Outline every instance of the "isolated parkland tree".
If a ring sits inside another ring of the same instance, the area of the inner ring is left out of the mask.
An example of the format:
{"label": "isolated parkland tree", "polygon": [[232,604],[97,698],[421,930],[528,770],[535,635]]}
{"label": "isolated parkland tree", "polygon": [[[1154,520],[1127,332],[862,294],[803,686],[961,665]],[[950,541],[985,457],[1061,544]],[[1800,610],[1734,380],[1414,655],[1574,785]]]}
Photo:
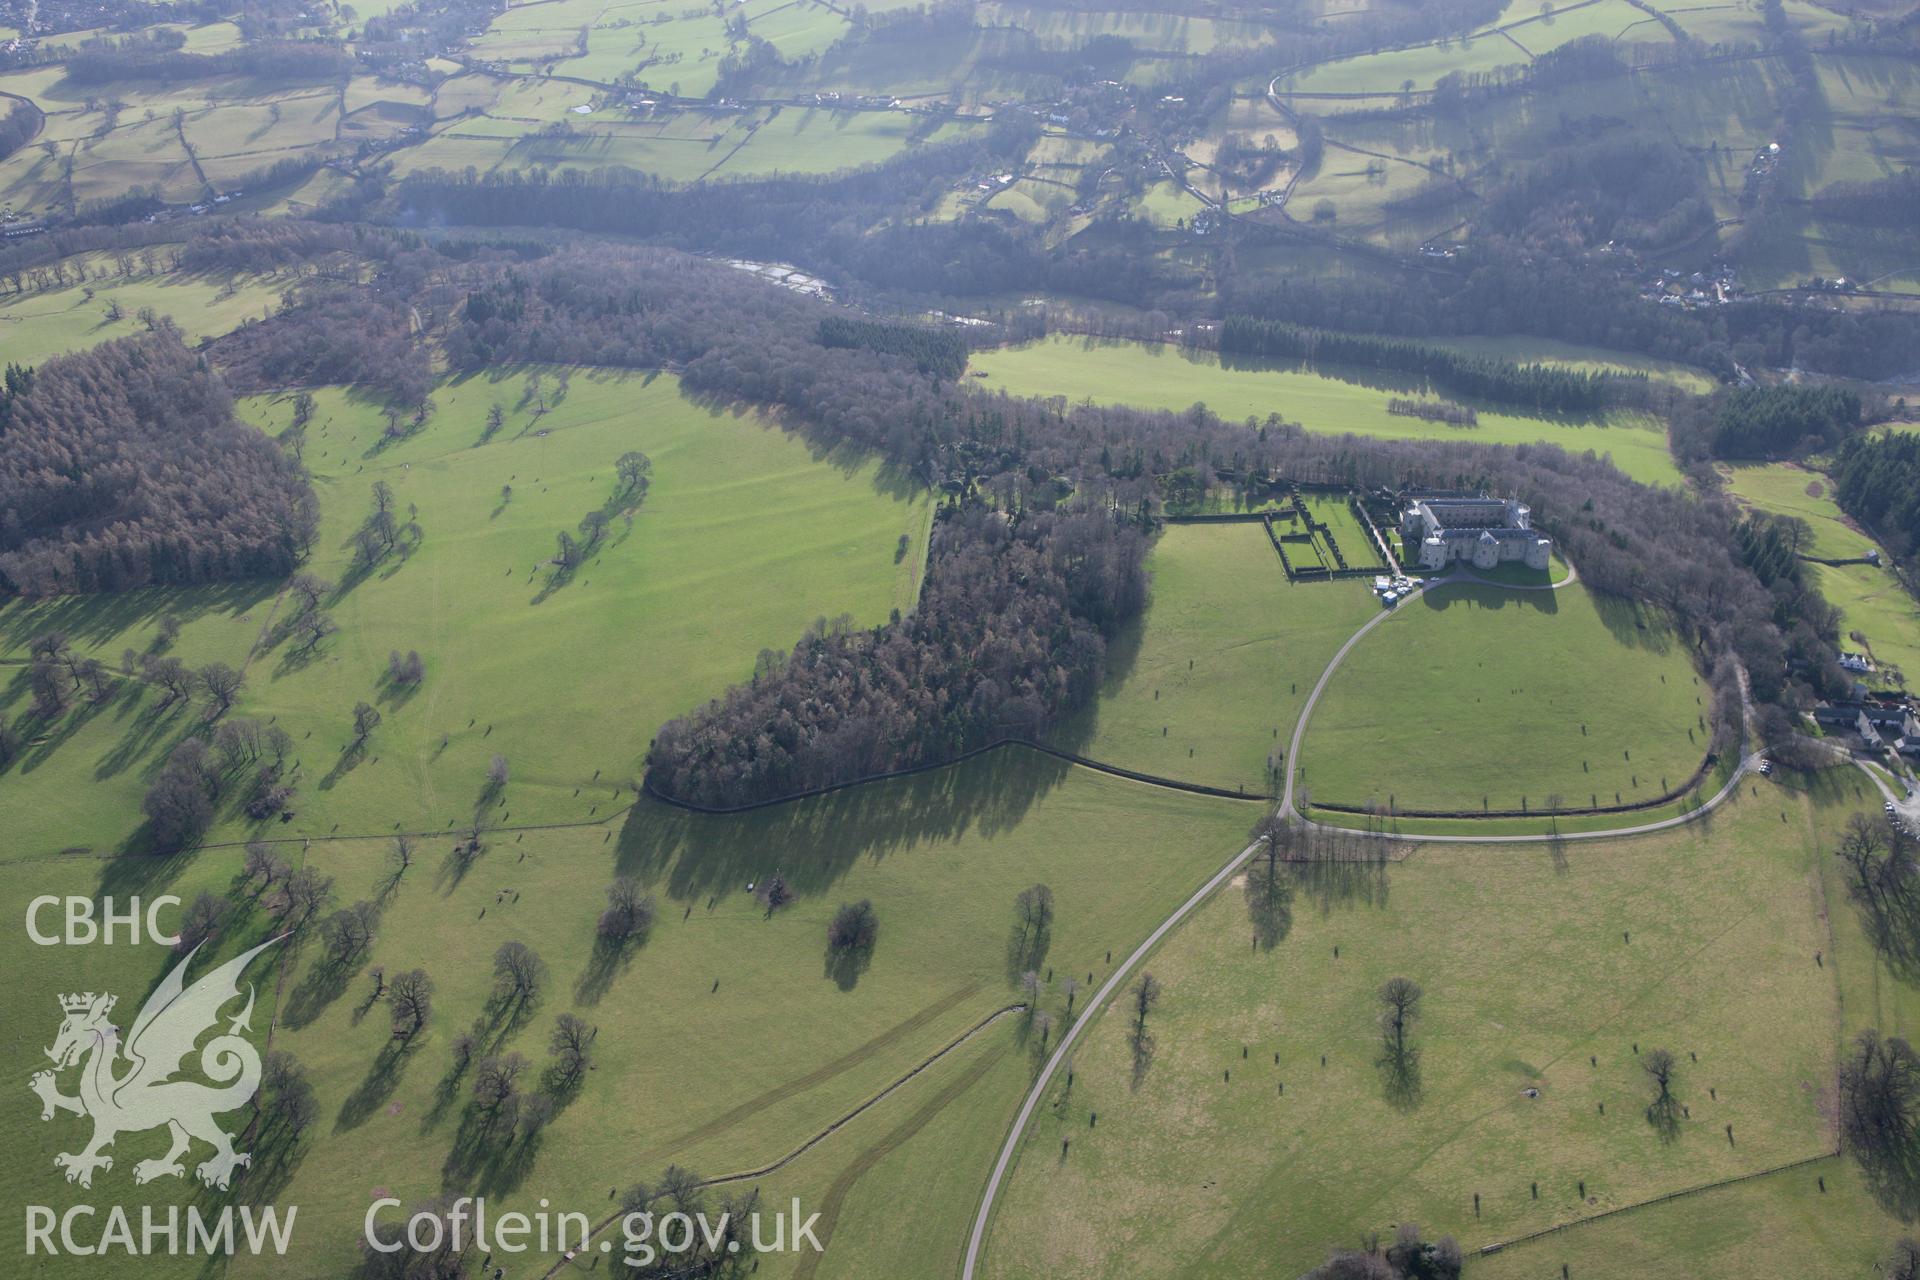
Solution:
{"label": "isolated parkland tree", "polygon": [[644,497],[650,484],[651,460],[645,453],[638,451],[627,451],[617,459],[616,470],[621,486],[621,495],[640,499]]}
{"label": "isolated parkland tree", "polygon": [[372,945],[378,920],[378,909],[371,901],[360,900],[335,912],[322,921],[320,928],[331,962],[342,967],[355,963]]}
{"label": "isolated parkland tree", "polygon": [[1413,1051],[1408,1044],[1413,1022],[1418,1018],[1423,991],[1418,984],[1407,978],[1397,976],[1383,983],[1377,994],[1381,1007],[1380,1021],[1388,1052],[1396,1061],[1408,1061]]}
{"label": "isolated parkland tree", "polygon": [[431,1015],[434,985],[424,969],[415,968],[396,975],[389,986],[387,998],[390,1006],[393,1038],[408,1042],[423,1028]]}
{"label": "isolated parkland tree", "polygon": [[1016,896],[1016,913],[1020,926],[1023,940],[1031,933],[1039,933],[1049,929],[1053,919],[1054,905],[1053,892],[1048,885],[1041,883],[1022,890]]}
{"label": "isolated parkland tree", "polygon": [[225,663],[216,661],[208,664],[198,672],[198,681],[213,706],[213,713],[217,716],[225,713],[231,706],[245,682],[241,672]]}
{"label": "isolated parkland tree", "polygon": [[544,967],[537,953],[520,940],[511,940],[502,944],[495,953],[493,966],[495,993],[500,999],[514,1005],[525,1005],[537,998],[542,982]]}
{"label": "isolated parkland tree", "polygon": [[1912,1162],[1917,1128],[1920,1123],[1920,1056],[1903,1038],[1883,1036],[1877,1029],[1863,1030],[1842,1057],[1838,1074],[1842,1138],[1868,1168],[1901,1168]]}
{"label": "isolated parkland tree", "polygon": [[608,904],[599,917],[597,931],[599,937],[612,946],[623,946],[632,941],[644,939],[654,919],[655,903],[652,896],[645,894],[639,882],[631,877],[620,877],[607,887],[606,894]]}
{"label": "isolated parkland tree", "polygon": [[363,746],[370,735],[381,722],[382,718],[381,713],[371,704],[365,701],[356,702],[353,711],[353,725],[351,746],[355,748]]}
{"label": "isolated parkland tree", "polygon": [[576,1084],[589,1066],[593,1031],[583,1020],[571,1013],[564,1013],[558,1018],[548,1046],[554,1058],[553,1075],[555,1083],[563,1090],[570,1088]]}
{"label": "isolated parkland tree", "polygon": [[877,914],[870,900],[863,899],[855,903],[844,904],[838,909],[828,925],[827,935],[829,946],[836,951],[870,951],[877,941],[878,923]]}

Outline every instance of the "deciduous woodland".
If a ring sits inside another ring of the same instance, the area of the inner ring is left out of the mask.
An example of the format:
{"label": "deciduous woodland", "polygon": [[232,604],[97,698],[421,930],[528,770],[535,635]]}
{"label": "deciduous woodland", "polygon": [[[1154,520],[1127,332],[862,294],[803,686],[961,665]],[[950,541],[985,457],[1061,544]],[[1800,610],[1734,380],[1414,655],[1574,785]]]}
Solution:
{"label": "deciduous woodland", "polygon": [[290,573],[310,544],[317,524],[313,494],[302,470],[258,430],[237,420],[222,380],[203,357],[186,349],[177,330],[163,323],[149,335],[112,342],[26,370],[11,366],[0,401],[0,578],[12,593],[39,595],[279,576]]}
{"label": "deciduous woodland", "polygon": [[868,631],[835,621],[810,630],[788,655],[764,654],[752,680],[693,715],[662,726],[647,759],[647,783],[658,793],[707,805],[733,805],[777,798],[884,772],[941,762],[1008,736],[1038,739],[1093,696],[1103,672],[1106,641],[1141,609],[1146,597],[1143,531],[1115,514],[1100,511],[1035,512],[1017,520],[977,506],[940,523],[920,605],[910,616]]}

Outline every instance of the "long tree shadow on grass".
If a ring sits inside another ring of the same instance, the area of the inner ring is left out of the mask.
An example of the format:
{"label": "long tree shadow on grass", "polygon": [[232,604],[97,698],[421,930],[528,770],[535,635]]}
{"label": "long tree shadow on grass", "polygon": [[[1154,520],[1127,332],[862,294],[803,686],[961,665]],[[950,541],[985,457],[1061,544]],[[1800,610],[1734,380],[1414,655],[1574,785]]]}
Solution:
{"label": "long tree shadow on grass", "polygon": [[351,982],[360,970],[360,956],[345,961],[329,955],[317,958],[309,967],[301,982],[289,991],[278,1019],[292,1029],[296,1030],[312,1023],[333,1003],[346,992]]}
{"label": "long tree shadow on grass", "polygon": [[1074,766],[1018,746],[993,751],[971,761],[902,778],[857,785],[825,795],[731,815],[697,815],[642,795],[629,812],[616,841],[617,873],[654,881],[664,878],[669,896],[682,900],[739,891],[777,872],[799,894],[823,893],[861,861],[872,862],[928,844],[971,834],[987,839],[1017,827],[1045,794],[1063,782]]}
{"label": "long tree shadow on grass", "polygon": [[1869,1192],[1887,1213],[1908,1224],[1920,1218],[1920,1145],[1905,1144],[1895,1148],[1856,1151]]}
{"label": "long tree shadow on grass", "polygon": [[334,1133],[345,1132],[361,1125],[384,1105],[398,1087],[414,1055],[414,1045],[418,1042],[389,1039],[383,1044],[360,1083],[343,1102],[334,1124]]}
{"label": "long tree shadow on grass", "polygon": [[1418,1108],[1424,1095],[1419,1052],[1417,1048],[1389,1043],[1376,1063],[1382,1079],[1383,1096],[1396,1110],[1411,1111]]}
{"label": "long tree shadow on grass", "polygon": [[90,649],[123,644],[122,636],[129,630],[173,613],[189,626],[208,615],[224,615],[236,619],[249,614],[261,604],[272,599],[282,585],[280,579],[261,579],[226,585],[190,588],[152,588],[133,591],[62,596],[31,603],[16,602],[0,610],[0,648],[9,651],[24,648],[33,637],[53,630],[65,633],[77,648]]}
{"label": "long tree shadow on grass", "polygon": [[1005,952],[1005,974],[1009,985],[1017,985],[1025,973],[1040,971],[1050,948],[1051,938],[1051,925],[1046,920],[1031,924],[1023,918],[1017,918],[1010,927]]}
{"label": "long tree shadow on grass", "polygon": [[646,944],[649,931],[643,930],[626,939],[617,940],[598,934],[586,964],[576,982],[574,993],[576,1003],[583,1006],[595,1004],[607,994],[616,978],[631,964],[633,959]]}

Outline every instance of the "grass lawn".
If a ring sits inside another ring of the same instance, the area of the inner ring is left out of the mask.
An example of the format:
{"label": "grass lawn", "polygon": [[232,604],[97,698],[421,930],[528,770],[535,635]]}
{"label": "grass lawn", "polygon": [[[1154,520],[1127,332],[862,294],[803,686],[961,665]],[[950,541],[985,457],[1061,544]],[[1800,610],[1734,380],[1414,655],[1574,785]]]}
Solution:
{"label": "grass lawn", "polygon": [[[1808,564],[1805,568],[1829,603],[1840,609],[1842,638],[1861,631],[1878,665],[1898,667],[1910,679],[1920,672],[1920,602],[1904,589],[1889,568],[1866,565],[1828,566]],[[1876,545],[1845,516],[1831,497],[1832,483],[1826,476],[1789,463],[1735,466],[1726,469],[1734,496],[1742,503],[1805,520],[1814,536],[1809,554],[1838,560],[1863,555]],[[1893,673],[1884,670],[1875,677],[1881,682],[1890,682]]]}
{"label": "grass lawn", "polygon": [[1454,810],[1542,808],[1557,793],[1568,807],[1651,799],[1683,784],[1707,752],[1708,692],[1691,667],[1687,649],[1659,620],[1577,586],[1548,593],[1468,585],[1431,589],[1359,643],[1330,680],[1303,741],[1298,781],[1318,802]]}
{"label": "grass lawn", "polygon": [[1152,601],[1142,620],[1110,646],[1106,686],[1087,718],[1059,735],[1060,745],[1103,762],[1186,781],[1262,794],[1270,790],[1268,759],[1285,749],[1301,704],[1335,649],[1379,607],[1362,585],[1351,581],[1289,585],[1277,555],[1260,524],[1171,525],[1162,532],[1151,553]]}
{"label": "grass lawn", "polygon": [[[1251,946],[1243,893],[1227,888],[1146,961],[1164,992],[1148,1023],[1156,1049],[1137,1084],[1124,1012],[1106,1010],[1076,1051],[1075,1083],[1053,1085],[1001,1200],[985,1257],[989,1277],[1298,1274],[1338,1246],[1411,1220],[1474,1247],[1628,1203],[1833,1149],[1822,1096],[1832,1071],[1839,1019],[1833,971],[1814,962],[1828,941],[1819,906],[1825,847],[1811,837],[1802,798],[1765,781],[1706,824],[1635,840],[1572,846],[1556,858],[1543,848],[1427,847],[1400,864],[1331,887],[1301,884],[1291,902],[1290,929],[1270,951]],[[1396,974],[1425,988],[1413,1039],[1420,1054],[1412,1090],[1394,1090],[1380,1067],[1375,989]],[[1634,1047],[1677,1054],[1676,1099],[1687,1108],[1669,1142],[1646,1119],[1650,1093]],[[1644,1274],[1800,1277],[1796,1256],[1746,1252],[1750,1266],[1649,1267]],[[1553,1276],[1572,1233],[1491,1274]],[[1573,1276],[1623,1275],[1599,1252]],[[1692,1201],[1668,1211],[1684,1224],[1705,1207]]]}
{"label": "grass lawn", "polygon": [[1214,353],[1168,346],[1056,336],[1029,345],[976,352],[971,367],[988,375],[979,383],[1015,395],[1051,396],[1181,410],[1201,401],[1227,420],[1275,413],[1319,433],[1353,433],[1391,439],[1447,439],[1504,444],[1551,442],[1575,452],[1591,450],[1610,457],[1627,474],[1644,483],[1677,484],[1682,480],[1668,449],[1663,426],[1642,414],[1615,413],[1603,418],[1534,418],[1480,406],[1478,428],[1463,429],[1387,413],[1387,401],[1414,388],[1396,385],[1380,371],[1352,371],[1352,381],[1287,364],[1242,362],[1224,368]]}
{"label": "grass lawn", "polygon": [[[1248,819],[1244,807],[1144,788],[1024,754],[1003,753],[965,766],[731,819],[699,818],[647,802],[622,821],[571,830],[498,834],[464,871],[435,840],[382,904],[377,940],[362,965],[328,976],[310,943],[260,995],[273,1009],[252,1024],[306,1065],[321,1107],[305,1152],[275,1174],[274,1202],[300,1205],[298,1259],[235,1263],[229,1274],[291,1280],[342,1275],[365,1207],[379,1187],[409,1202],[452,1186],[487,1194],[502,1211],[548,1197],[556,1207],[605,1211],[608,1187],[654,1179],[670,1161],[713,1175],[764,1165],[792,1151],[1016,996],[1021,967],[1099,977],[1236,847]],[[1029,1079],[1022,1026],[1007,1017],[767,1185],[817,1208],[831,1196],[839,1213],[820,1274],[938,1274],[959,1251],[988,1152]],[[448,1083],[450,1040],[482,1016],[493,950],[511,938],[530,944],[544,960],[550,984],[529,1018],[486,1026],[485,1044],[543,1063],[553,1018],[571,1008],[596,1027],[595,1071],[540,1138],[513,1152],[461,1145],[466,1081]],[[97,951],[29,947],[24,939],[3,1009],[21,1032],[1,1051],[23,1079],[58,1018],[52,992],[108,986],[134,1003],[166,960],[152,947]],[[240,855],[233,849],[173,860],[69,858],[0,868],[0,905],[17,916],[35,893],[226,890]],[[413,1050],[382,1060],[387,1010],[363,1010],[366,964],[427,969],[437,984],[434,1021]],[[23,1152],[7,1185],[19,1198],[58,1205],[89,1196],[52,1176],[51,1157],[74,1140],[73,1124],[39,1124],[36,1108],[16,1106],[0,1122]],[[596,962],[592,937],[604,883],[621,873],[642,877],[661,905],[647,942],[617,964]],[[839,977],[823,967],[824,924],[842,901],[873,901],[882,929],[869,968]],[[373,897],[386,873],[384,840],[317,841],[303,855],[335,879],[342,902]],[[1013,895],[1037,880],[1055,887],[1056,917],[1045,944],[1013,957]],[[743,886],[778,871],[799,897],[772,917]],[[237,919],[223,948],[240,949],[267,928],[257,911]],[[126,1167],[101,1176],[116,1202],[139,1203]],[[888,1210],[910,1186],[923,1211],[909,1224]],[[947,1087],[985,1060],[991,1070],[952,1094]],[[151,1136],[123,1140],[122,1161],[144,1154]],[[540,1275],[545,1259],[509,1267],[509,1275]],[[197,1274],[186,1259],[153,1274]],[[43,1274],[87,1274],[84,1262]]]}
{"label": "grass lawn", "polygon": [[[216,658],[247,668],[248,686],[234,713],[277,721],[293,735],[300,763],[296,820],[272,829],[284,835],[441,828],[472,821],[490,757],[508,756],[514,780],[489,822],[602,817],[620,802],[656,727],[748,675],[761,649],[786,650],[816,617],[844,612],[867,624],[915,601],[932,504],[863,456],[814,457],[804,443],[755,417],[701,409],[680,396],[675,378],[576,373],[563,399],[550,369],[544,371],[551,412],[535,420],[522,373],[444,384],[434,392],[439,411],[418,433],[382,449],[379,406],[323,390],[305,445],[324,513],[311,570],[338,587],[325,606],[340,630],[305,657],[272,629],[277,585],[75,598],[0,609],[0,652],[17,659],[34,634],[58,626],[117,666],[124,648],[147,651],[164,612],[186,614],[179,655],[194,665]],[[0,782],[0,800],[14,820],[7,854],[21,856],[79,845],[112,850],[130,837],[144,780],[177,738],[199,728],[201,710],[159,709],[159,695],[134,686],[101,708],[80,707]],[[563,585],[550,580],[556,535],[614,498],[614,459],[637,447],[654,460],[651,495],[630,521],[616,512],[600,551]],[[414,511],[423,536],[414,552],[356,580],[347,543],[367,512],[374,480],[391,484],[401,514]],[[421,652],[428,676],[411,694],[383,683],[388,654],[394,650]],[[361,753],[346,752],[354,704],[376,703],[384,719]],[[289,401],[250,401],[244,410],[274,430],[288,422]],[[16,668],[2,695],[11,715],[24,708],[24,671]],[[479,441],[490,403],[503,405],[508,422],[488,444]]]}
{"label": "grass lawn", "polygon": [[[1307,496],[1305,501],[1312,518],[1328,528],[1347,567],[1386,570],[1387,565],[1376,543],[1343,496],[1317,494]],[[1323,560],[1331,567],[1337,566],[1333,548],[1327,544],[1325,535],[1315,532],[1315,541],[1321,550]]]}

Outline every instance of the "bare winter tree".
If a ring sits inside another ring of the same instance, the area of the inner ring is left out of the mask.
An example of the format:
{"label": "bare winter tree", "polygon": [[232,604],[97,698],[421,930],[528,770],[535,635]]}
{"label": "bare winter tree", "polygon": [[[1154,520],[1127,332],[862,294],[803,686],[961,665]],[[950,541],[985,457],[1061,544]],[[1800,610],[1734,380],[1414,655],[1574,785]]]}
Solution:
{"label": "bare winter tree", "polygon": [[362,900],[336,911],[325,919],[320,926],[331,963],[342,967],[352,964],[362,956],[372,943],[378,918],[378,910],[373,902]]}
{"label": "bare winter tree", "polygon": [[620,877],[607,887],[606,893],[608,905],[599,918],[597,935],[612,946],[623,946],[632,941],[643,938],[652,925],[655,912],[654,898],[644,893],[638,881],[630,877]]}
{"label": "bare winter tree", "polygon": [[1647,1116],[1650,1124],[1666,1139],[1671,1141],[1678,1133],[1678,1107],[1672,1093],[1672,1084],[1677,1061],[1671,1052],[1663,1048],[1655,1048],[1641,1056],[1641,1066],[1657,1092],[1648,1107]]}
{"label": "bare winter tree", "polygon": [[1847,1144],[1868,1168],[1900,1167],[1910,1163],[1920,1112],[1920,1056],[1903,1038],[1882,1036],[1876,1029],[1867,1029],[1859,1034],[1841,1062],[1838,1075],[1842,1134]]}
{"label": "bare winter tree", "polygon": [[571,1013],[561,1014],[548,1043],[554,1058],[553,1075],[555,1084],[563,1091],[572,1088],[588,1068],[593,1032],[583,1020]]}
{"label": "bare winter tree", "polygon": [[176,934],[175,950],[184,954],[189,954],[216,936],[230,911],[227,900],[203,889],[188,905],[182,915]]}
{"label": "bare winter tree", "polygon": [[503,1001],[516,1006],[526,1005],[536,999],[542,982],[543,966],[538,954],[519,940],[509,940],[496,951],[494,959],[494,974],[495,994]]}
{"label": "bare winter tree", "polygon": [[620,481],[622,496],[644,497],[650,483],[651,461],[647,455],[638,451],[627,451],[616,460],[616,471]]}
{"label": "bare winter tree", "polygon": [[198,676],[199,683],[213,706],[215,716],[224,714],[231,706],[245,682],[243,676],[238,670],[223,662],[213,662],[200,669]]}
{"label": "bare winter tree", "polygon": [[353,725],[351,745],[356,749],[363,746],[370,735],[381,722],[382,717],[377,708],[364,701],[356,702],[353,711]]}
{"label": "bare winter tree", "polygon": [[396,975],[389,988],[388,997],[392,1015],[392,1034],[395,1039],[408,1042],[424,1027],[431,1014],[434,985],[424,970],[416,968]]}

